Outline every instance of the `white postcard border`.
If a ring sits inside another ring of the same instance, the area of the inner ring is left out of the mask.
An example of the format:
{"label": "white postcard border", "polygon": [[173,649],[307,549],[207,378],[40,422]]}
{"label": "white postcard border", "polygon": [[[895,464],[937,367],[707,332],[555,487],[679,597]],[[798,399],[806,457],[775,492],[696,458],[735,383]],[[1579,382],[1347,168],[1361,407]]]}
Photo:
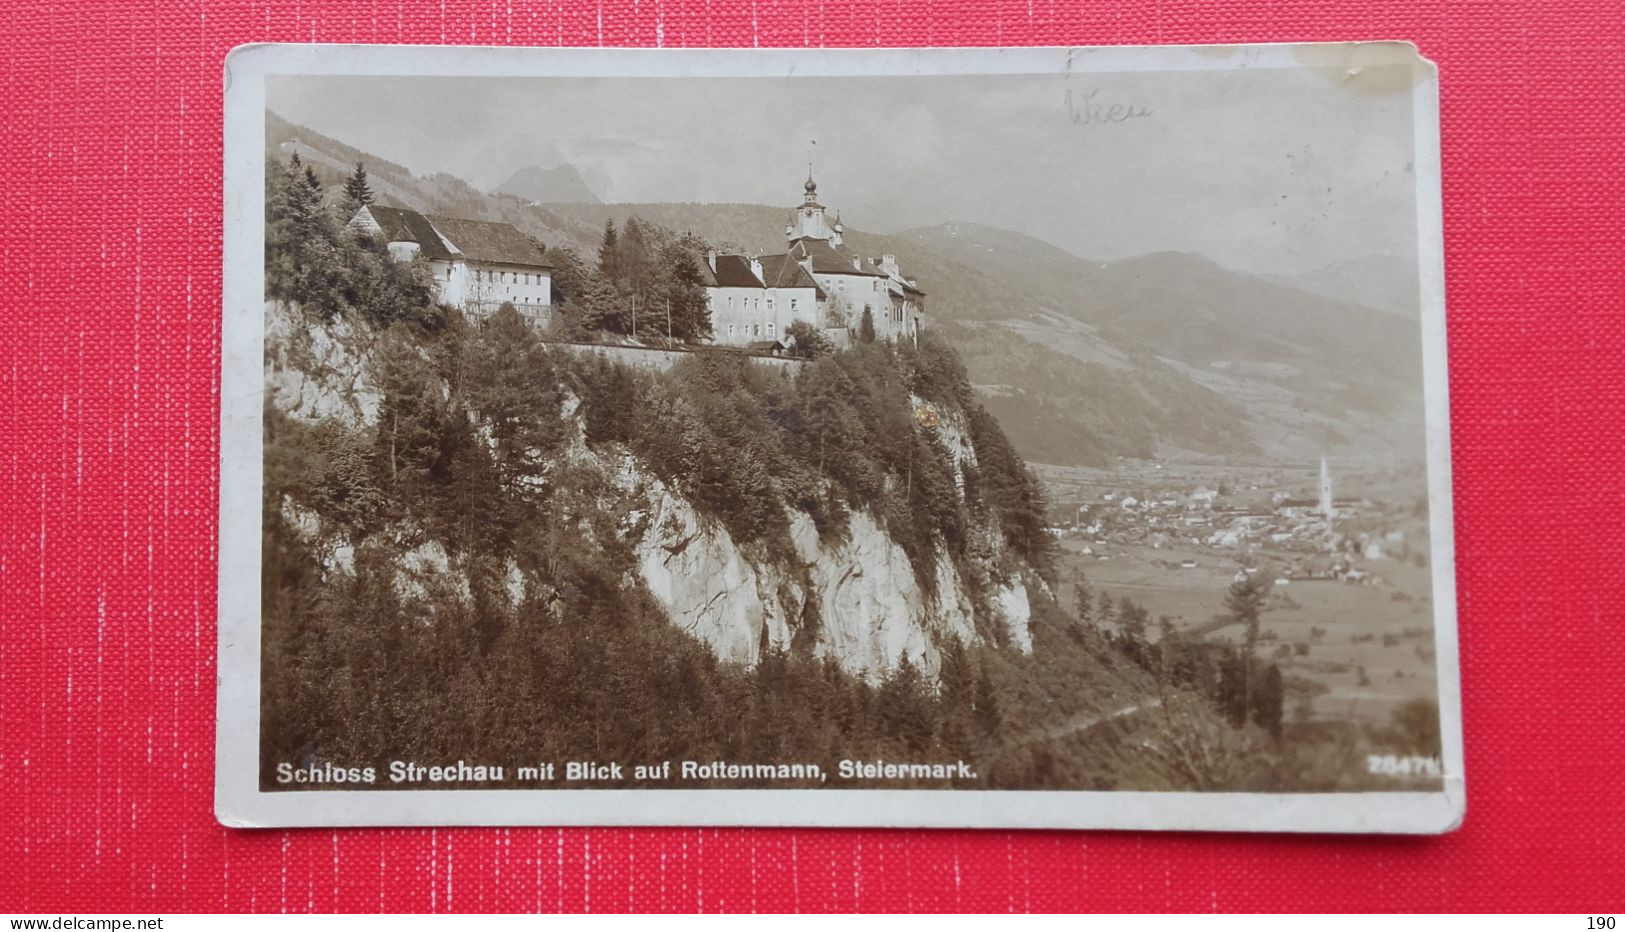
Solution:
{"label": "white postcard border", "polygon": [[1439,792],[1251,793],[831,789],[827,790],[384,790],[262,792],[259,787],[260,589],[263,414],[263,197],[265,78],[276,74],[487,76],[699,76],[1041,74],[1303,67],[1304,45],[1055,48],[768,50],[564,49],[411,46],[247,45],[233,50],[225,64],[224,307],[222,330],[216,816],[229,827],[476,825],[969,827],[1369,833],[1440,833],[1456,828],[1465,812],[1454,558],[1436,67],[1405,42],[1312,45],[1315,62],[1342,61],[1351,69],[1394,63],[1414,64],[1413,108],[1435,642],[1444,776]]}

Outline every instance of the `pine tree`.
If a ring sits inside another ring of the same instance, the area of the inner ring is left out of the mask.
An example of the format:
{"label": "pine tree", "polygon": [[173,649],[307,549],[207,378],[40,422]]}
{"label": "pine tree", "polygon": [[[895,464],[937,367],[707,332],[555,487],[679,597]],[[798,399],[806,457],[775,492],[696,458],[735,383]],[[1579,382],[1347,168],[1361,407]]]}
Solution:
{"label": "pine tree", "polygon": [[1105,626],[1111,625],[1115,618],[1115,606],[1108,592],[1101,591],[1098,602],[1098,624]]}
{"label": "pine tree", "polygon": [[1181,649],[1171,616],[1162,615],[1159,620],[1158,656],[1160,660],[1158,673],[1160,687],[1165,691],[1171,682],[1175,679],[1176,665]]}
{"label": "pine tree", "polygon": [[876,339],[874,319],[871,310],[866,306],[861,315],[858,333],[859,340],[863,343],[873,343]]}
{"label": "pine tree", "polygon": [[1090,626],[1092,611],[1092,592],[1086,577],[1080,571],[1075,587],[1075,596],[1074,600],[1076,620],[1079,626],[1086,627]]}
{"label": "pine tree", "polygon": [[619,238],[614,223],[612,219],[606,219],[605,226],[598,255],[598,271],[609,282],[614,283],[618,275],[618,250]]}
{"label": "pine tree", "polygon": [[346,221],[362,208],[372,203],[374,198],[369,186],[363,162],[357,161],[355,169],[345,182],[344,189],[344,217]]}
{"label": "pine tree", "polygon": [[612,281],[620,293],[640,296],[641,300],[652,303],[661,297],[654,286],[661,270],[654,249],[655,231],[635,217],[629,217],[624,224],[614,249],[615,256]]}
{"label": "pine tree", "polygon": [[962,642],[956,635],[950,635],[941,652],[939,679],[944,742],[962,753],[969,753],[972,746],[973,722],[976,705],[976,677],[969,655]]}
{"label": "pine tree", "polygon": [[1121,599],[1119,609],[1119,619],[1125,635],[1135,642],[1144,642],[1150,620],[1149,612],[1143,607],[1133,602],[1126,596]]}
{"label": "pine tree", "polygon": [[908,657],[905,649],[900,655],[896,666],[878,690],[877,699],[882,723],[887,734],[904,742],[910,750],[923,751],[930,743],[934,728],[931,702],[925,693],[924,686],[919,670]]}
{"label": "pine tree", "polygon": [[1253,660],[1259,636],[1260,618],[1267,593],[1267,584],[1261,572],[1245,574],[1241,580],[1234,582],[1226,593],[1225,604],[1231,615],[1244,626],[1244,647],[1241,665],[1242,674],[1243,718],[1245,711],[1252,708],[1254,687],[1252,671]]}
{"label": "pine tree", "polygon": [[712,334],[711,320],[704,280],[692,255],[680,246],[672,245],[667,250],[668,279],[665,285],[665,300],[669,302],[671,334],[676,339],[692,341],[708,337]]}
{"label": "pine tree", "polygon": [[322,187],[310,166],[302,166],[296,152],[290,159],[285,192],[280,205],[284,213],[283,219],[287,220],[298,234],[307,239],[316,232],[322,218]]}

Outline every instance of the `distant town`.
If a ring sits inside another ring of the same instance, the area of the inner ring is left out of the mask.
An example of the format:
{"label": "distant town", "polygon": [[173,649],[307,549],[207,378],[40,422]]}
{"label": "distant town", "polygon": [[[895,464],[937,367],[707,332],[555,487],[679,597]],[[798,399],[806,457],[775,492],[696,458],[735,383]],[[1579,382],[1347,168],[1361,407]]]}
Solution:
{"label": "distant town", "polygon": [[[1288,489],[1199,484],[1182,493],[1168,488],[1123,487],[1101,492],[1095,500],[1064,499],[1051,508],[1048,532],[1056,538],[1075,542],[1078,554],[1109,560],[1114,547],[1141,546],[1157,549],[1185,546],[1210,551],[1216,559],[1234,559],[1238,553],[1247,554],[1237,576],[1268,569],[1276,585],[1286,585],[1295,580],[1334,580],[1365,584],[1380,582],[1377,565],[1386,559],[1405,560],[1413,556],[1404,525],[1415,516],[1410,506],[1379,502],[1363,497],[1334,497],[1332,471],[1326,459],[1321,457],[1318,497],[1296,497]],[[1181,559],[1168,565],[1191,570],[1201,565],[1199,559]]]}

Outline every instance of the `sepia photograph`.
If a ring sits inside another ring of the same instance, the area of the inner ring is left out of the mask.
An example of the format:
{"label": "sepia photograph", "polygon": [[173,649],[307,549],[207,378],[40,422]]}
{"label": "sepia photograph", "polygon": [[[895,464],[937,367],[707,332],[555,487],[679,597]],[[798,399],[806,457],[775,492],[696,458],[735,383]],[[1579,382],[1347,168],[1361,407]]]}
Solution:
{"label": "sepia photograph", "polygon": [[817,52],[635,52],[291,46],[241,48],[228,63],[225,346],[222,369],[221,684],[217,808],[226,824],[803,824],[1439,832],[1462,813],[1435,72],[1408,44]]}

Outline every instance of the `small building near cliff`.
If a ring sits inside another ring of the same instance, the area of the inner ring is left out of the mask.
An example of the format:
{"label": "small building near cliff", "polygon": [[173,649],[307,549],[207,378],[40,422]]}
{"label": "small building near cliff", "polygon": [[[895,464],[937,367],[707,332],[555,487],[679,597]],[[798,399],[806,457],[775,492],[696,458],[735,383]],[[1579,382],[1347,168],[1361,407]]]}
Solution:
{"label": "small building near cliff", "polygon": [[433,273],[438,302],[478,317],[490,316],[505,303],[511,303],[524,318],[542,326],[551,320],[552,266],[539,245],[510,224],[423,214],[410,209],[365,205],[350,219],[349,226],[384,243],[391,256],[401,262],[423,257]]}

